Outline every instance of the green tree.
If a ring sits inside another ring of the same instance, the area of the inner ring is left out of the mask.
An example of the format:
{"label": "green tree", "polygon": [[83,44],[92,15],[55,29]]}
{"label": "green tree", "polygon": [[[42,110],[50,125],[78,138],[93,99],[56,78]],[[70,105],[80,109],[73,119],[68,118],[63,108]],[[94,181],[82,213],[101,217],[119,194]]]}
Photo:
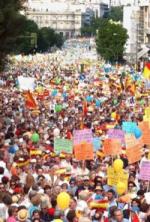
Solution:
{"label": "green tree", "polygon": [[123,7],[122,6],[118,6],[116,7],[111,7],[111,9],[108,14],[107,18],[110,20],[111,19],[114,21],[123,21]]}
{"label": "green tree", "polygon": [[93,17],[93,18],[90,25],[86,25],[81,28],[81,35],[84,36],[95,36],[98,29],[100,29],[102,25],[106,23],[104,22],[107,22],[108,19]]}
{"label": "green tree", "polygon": [[100,55],[102,57],[106,60],[109,61],[116,61],[122,59],[125,44],[128,38],[127,32],[128,31],[121,26],[123,25],[112,23],[108,22],[110,21],[105,21],[101,27],[98,31],[96,39],[97,51]]}
{"label": "green tree", "polygon": [[16,41],[23,31],[24,24],[26,20],[24,16],[19,13],[22,8],[23,0],[0,0],[0,69],[2,69],[4,67],[6,56],[13,51],[14,51]]}
{"label": "green tree", "polygon": [[61,48],[64,42],[63,36],[61,34],[55,33],[55,45],[59,48]]}
{"label": "green tree", "polygon": [[17,39],[16,44],[16,48],[15,46],[16,51],[14,52],[19,53],[23,53],[27,54],[32,51],[33,51],[34,48],[37,48],[37,38],[39,30],[37,25],[34,21],[30,20],[25,19],[27,20],[26,21],[24,25],[24,28],[22,33]]}
{"label": "green tree", "polygon": [[55,45],[56,46],[60,48],[61,47],[63,43],[63,39],[61,35],[56,33],[53,29],[45,27],[44,27],[39,30],[38,41],[38,50],[44,52],[51,48],[51,47]]}

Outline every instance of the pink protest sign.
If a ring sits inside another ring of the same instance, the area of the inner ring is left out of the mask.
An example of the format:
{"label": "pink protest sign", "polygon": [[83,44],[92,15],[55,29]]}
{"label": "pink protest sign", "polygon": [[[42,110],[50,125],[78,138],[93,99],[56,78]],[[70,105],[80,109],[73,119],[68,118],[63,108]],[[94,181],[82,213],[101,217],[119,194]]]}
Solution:
{"label": "pink protest sign", "polygon": [[140,170],[140,174],[139,179],[144,180],[150,181],[150,161],[142,161]]}
{"label": "pink protest sign", "polygon": [[91,129],[85,129],[81,130],[75,130],[73,133],[73,141],[74,145],[75,145],[79,144],[83,142],[92,143],[93,140],[92,131]]}
{"label": "pink protest sign", "polygon": [[108,138],[113,139],[119,139],[123,145],[125,142],[125,136],[124,131],[123,131],[119,129],[109,129],[107,133],[108,137]]}

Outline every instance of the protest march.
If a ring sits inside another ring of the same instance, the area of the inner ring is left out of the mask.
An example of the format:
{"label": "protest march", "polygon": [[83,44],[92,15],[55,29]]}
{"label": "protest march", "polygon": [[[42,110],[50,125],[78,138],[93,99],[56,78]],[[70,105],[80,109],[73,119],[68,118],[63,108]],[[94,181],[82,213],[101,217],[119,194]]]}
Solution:
{"label": "protest march", "polygon": [[63,48],[52,53],[11,56],[8,64],[0,76],[0,222],[128,222],[150,222],[150,63],[146,62],[142,70],[138,70],[131,64],[111,64],[98,58],[95,47],[91,45],[89,38],[67,40]]}

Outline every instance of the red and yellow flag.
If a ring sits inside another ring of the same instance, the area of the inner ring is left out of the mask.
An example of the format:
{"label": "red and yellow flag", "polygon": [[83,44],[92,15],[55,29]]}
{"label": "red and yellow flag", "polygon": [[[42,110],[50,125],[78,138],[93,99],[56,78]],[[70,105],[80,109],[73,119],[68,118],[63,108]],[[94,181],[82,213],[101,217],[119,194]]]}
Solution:
{"label": "red and yellow flag", "polygon": [[144,67],[143,75],[146,79],[150,79],[150,63],[146,63]]}
{"label": "red and yellow flag", "polygon": [[25,92],[24,92],[23,96],[24,94],[25,104],[28,109],[37,109],[37,105],[35,100],[31,92],[29,91]]}

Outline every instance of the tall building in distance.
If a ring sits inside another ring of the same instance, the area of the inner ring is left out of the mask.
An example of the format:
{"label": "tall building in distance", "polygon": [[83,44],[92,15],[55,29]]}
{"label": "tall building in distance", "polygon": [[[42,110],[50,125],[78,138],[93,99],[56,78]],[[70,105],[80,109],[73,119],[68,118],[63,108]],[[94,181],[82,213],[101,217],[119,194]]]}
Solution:
{"label": "tall building in distance", "polygon": [[127,58],[131,61],[137,62],[138,60],[143,58],[148,57],[148,53],[150,48],[150,0],[139,0],[138,4],[130,6],[126,6],[124,7],[124,11],[123,26],[127,29],[129,38],[128,39],[126,46],[126,51],[125,51]]}
{"label": "tall building in distance", "polygon": [[121,6],[134,5],[138,4],[138,1],[140,0],[103,0],[103,2],[107,4],[111,7]]}
{"label": "tall building in distance", "polygon": [[82,24],[89,24],[93,16],[101,17],[106,13],[108,12],[108,5],[101,2],[101,0],[28,0],[26,4],[26,9],[25,13],[28,18],[36,22],[39,27],[49,27],[53,28],[56,32],[60,33],[64,36],[68,38],[73,37],[80,35]]}

